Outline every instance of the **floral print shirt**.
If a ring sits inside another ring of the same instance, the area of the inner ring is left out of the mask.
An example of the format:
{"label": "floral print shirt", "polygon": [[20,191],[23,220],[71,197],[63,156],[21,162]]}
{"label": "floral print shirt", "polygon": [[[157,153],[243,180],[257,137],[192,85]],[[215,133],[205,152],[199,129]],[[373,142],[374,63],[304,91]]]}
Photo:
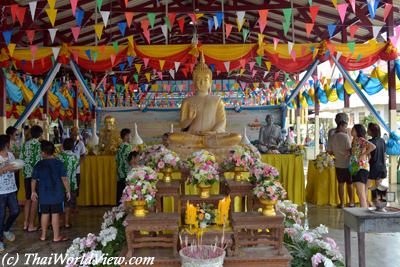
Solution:
{"label": "floral print shirt", "polygon": [[367,156],[363,155],[366,151],[368,147],[368,141],[362,137],[358,137],[353,139],[351,151],[351,160],[352,164],[357,163],[359,167],[359,169],[363,169],[369,171],[369,161]]}
{"label": "floral print shirt", "polygon": [[[0,175],[0,195],[16,192],[17,190],[14,172],[10,171]],[[1,168],[5,167],[8,163],[10,161],[14,160],[14,155],[10,152],[8,152],[8,157],[6,158],[2,158],[4,157],[0,156],[0,168]]]}
{"label": "floral print shirt", "polygon": [[76,191],[78,187],[77,184],[77,178],[76,180],[77,171],[79,164],[79,159],[77,155],[74,152],[70,151],[62,151],[57,157],[59,160],[63,162],[65,168],[67,173],[67,177],[70,185],[71,191]]}
{"label": "floral print shirt", "polygon": [[132,150],[132,145],[128,143],[125,142],[120,145],[116,155],[117,170],[117,174],[118,180],[121,180],[126,178],[130,168],[129,167],[128,156],[129,154]]}
{"label": "floral print shirt", "polygon": [[31,179],[34,166],[41,160],[41,152],[40,143],[38,139],[31,139],[24,143],[21,149],[21,152],[20,159],[24,161],[25,165],[23,170],[25,179],[30,177]]}

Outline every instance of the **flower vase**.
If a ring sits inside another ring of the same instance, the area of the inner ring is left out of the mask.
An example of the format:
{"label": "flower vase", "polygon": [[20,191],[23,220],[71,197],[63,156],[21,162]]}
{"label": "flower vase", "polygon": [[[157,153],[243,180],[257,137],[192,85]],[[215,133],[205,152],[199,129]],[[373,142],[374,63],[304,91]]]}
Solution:
{"label": "flower vase", "polygon": [[135,217],[145,217],[146,215],[146,209],[145,211],[146,201],[144,200],[135,200],[131,202],[134,209],[134,211],[133,213]]}
{"label": "flower vase", "polygon": [[242,172],[244,171],[243,168],[239,167],[235,167],[234,170],[234,180],[238,182],[241,182],[243,180],[243,176]]}
{"label": "flower vase", "polygon": [[166,168],[164,168],[163,171],[163,179],[165,183],[170,183],[172,178],[172,168],[168,167]]}
{"label": "flower vase", "polygon": [[210,197],[210,193],[211,185],[207,185],[202,183],[200,184],[197,185],[197,186],[200,191],[200,198],[201,198],[205,199]]}
{"label": "flower vase", "polygon": [[259,198],[260,203],[263,205],[262,210],[263,215],[266,216],[274,216],[276,215],[275,208],[276,203],[277,205],[277,200],[272,200],[263,198]]}

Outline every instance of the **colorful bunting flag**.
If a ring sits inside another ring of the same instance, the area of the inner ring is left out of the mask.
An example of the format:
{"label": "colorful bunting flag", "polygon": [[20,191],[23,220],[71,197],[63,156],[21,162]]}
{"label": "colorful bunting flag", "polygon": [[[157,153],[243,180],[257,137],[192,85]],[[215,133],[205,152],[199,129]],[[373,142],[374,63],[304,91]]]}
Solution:
{"label": "colorful bunting flag", "polygon": [[210,34],[214,25],[214,20],[211,18],[209,18],[208,21],[208,30]]}
{"label": "colorful bunting flag", "polygon": [[55,60],[57,60],[60,50],[60,47],[51,47],[53,55]]}
{"label": "colorful bunting flag", "polygon": [[151,28],[154,28],[155,19],[156,15],[155,13],[150,12],[146,14],[148,15],[147,16],[150,23]]}
{"label": "colorful bunting flag", "polygon": [[352,54],[353,52],[354,54],[355,46],[355,42],[354,41],[352,42],[348,42],[347,45],[349,48]]}
{"label": "colorful bunting flag", "polygon": [[252,61],[248,63],[250,64],[249,65],[250,71],[252,71],[256,63],[257,62]]}
{"label": "colorful bunting flag", "polygon": [[84,11],[82,9],[78,8],[75,13],[76,26],[81,27],[82,22],[84,15]]}
{"label": "colorful bunting flag", "polygon": [[264,71],[263,78],[264,80],[266,76],[267,76],[268,72],[269,71]]}
{"label": "colorful bunting flag", "polygon": [[278,49],[277,48],[277,46],[279,42],[279,39],[274,37],[273,36],[274,50]]}
{"label": "colorful bunting flag", "polygon": [[241,29],[244,23],[245,11],[238,11],[236,12],[237,18],[238,28],[240,32],[241,30],[239,29]]}
{"label": "colorful bunting flag", "polygon": [[141,27],[143,31],[147,31],[149,26],[149,20],[147,19],[143,19],[141,22]]}
{"label": "colorful bunting flag", "polygon": [[370,15],[371,18],[374,19],[376,14],[376,12],[379,2],[379,0],[367,0],[367,4]]}
{"label": "colorful bunting flag", "polygon": [[230,23],[225,23],[225,30],[226,38],[229,38],[229,36],[231,32],[233,25],[229,24]]}
{"label": "colorful bunting flag", "polygon": [[15,22],[16,18],[16,14],[19,7],[18,4],[13,4],[9,6],[11,7],[10,8],[13,25]]}
{"label": "colorful bunting flag", "polygon": [[78,0],[70,0],[71,8],[73,16],[75,16],[76,9]]}
{"label": "colorful bunting flag", "polygon": [[311,32],[314,26],[314,23],[305,23],[306,32],[306,36],[309,37],[310,37]]}
{"label": "colorful bunting flag", "polygon": [[240,59],[239,62],[240,67],[243,69],[245,69],[246,60],[244,59]]}
{"label": "colorful bunting flag", "polygon": [[266,9],[262,10],[260,10],[258,11],[259,17],[259,19],[260,33],[264,33],[263,32],[267,24],[268,10]]}
{"label": "colorful bunting flag", "polygon": [[253,70],[252,73],[252,78],[254,78],[257,72],[257,70]]}
{"label": "colorful bunting flag", "polygon": [[185,17],[182,17],[177,20],[178,22],[178,23],[181,33],[184,33],[184,27]]}
{"label": "colorful bunting flag", "polygon": [[174,62],[175,72],[178,72],[180,64],[180,62]]}
{"label": "colorful bunting flag", "polygon": [[169,73],[173,80],[174,78],[175,80],[175,72],[172,68],[171,70],[170,68]]}
{"label": "colorful bunting flag", "polygon": [[134,46],[133,35],[128,36],[127,38],[129,45],[133,47]]}
{"label": "colorful bunting flag", "polygon": [[105,25],[101,23],[99,24],[95,24],[94,27],[95,32],[98,39],[99,41],[101,38],[104,26]]}
{"label": "colorful bunting flag", "polygon": [[351,6],[354,14],[355,12],[356,14],[355,0],[349,0]]}
{"label": "colorful bunting flag", "polygon": [[131,67],[133,63],[133,57],[131,56],[127,56],[128,66]]}
{"label": "colorful bunting flag", "polygon": [[327,25],[330,38],[332,38],[334,34],[336,27],[336,25],[334,24],[329,24]]}
{"label": "colorful bunting flag", "polygon": [[163,80],[163,75],[161,71],[158,71],[157,73],[160,80]]}
{"label": "colorful bunting flag", "polygon": [[223,21],[224,13],[222,12],[217,12],[215,18],[216,16],[217,22],[217,28],[221,27],[222,19]]}
{"label": "colorful bunting flag", "polygon": [[160,70],[164,70],[163,69],[165,63],[165,60],[160,60],[162,59],[159,60]]}
{"label": "colorful bunting flag", "polygon": [[150,34],[150,30],[147,30],[143,31],[143,34],[148,44],[152,43],[151,42]]}
{"label": "colorful bunting flag", "polygon": [[[97,0],[97,7],[100,12],[101,12],[101,9],[103,0]],[[106,26],[106,23],[105,24]]]}
{"label": "colorful bunting flag", "polygon": [[110,58],[112,66],[114,65],[116,59],[116,55],[114,54],[110,54]]}
{"label": "colorful bunting flag", "polygon": [[53,27],[55,26],[55,22],[57,13],[57,9],[50,9],[46,8],[45,11],[47,14],[49,19],[52,26]]}
{"label": "colorful bunting flag", "polygon": [[55,4],[56,0],[47,0],[47,1],[49,5],[50,9],[54,9],[55,8]]}
{"label": "colorful bunting flag", "polygon": [[146,74],[145,72],[145,76],[148,82],[150,82],[151,77],[151,73],[147,72]]}
{"label": "colorful bunting flag", "polygon": [[290,8],[287,8],[283,9],[283,12],[285,20],[283,24],[284,31],[285,35],[286,35],[289,29],[290,23],[291,25],[292,13],[292,9]]}
{"label": "colorful bunting flag", "polygon": [[245,69],[243,68],[241,68],[239,74],[241,77],[245,71]]}
{"label": "colorful bunting flag", "polygon": [[37,5],[37,1],[31,1],[33,2],[29,2],[29,6],[32,20],[33,22],[35,18],[35,14]]}
{"label": "colorful bunting flag", "polygon": [[120,31],[123,37],[124,35],[125,37],[126,26],[127,28],[127,23],[125,22],[119,22],[118,25]]}
{"label": "colorful bunting flag", "polygon": [[337,4],[337,9],[339,13],[340,18],[342,23],[344,23],[344,21],[348,5],[347,3]]}
{"label": "colorful bunting flag", "polygon": [[10,57],[12,57],[15,50],[16,44],[14,43],[9,43],[7,46],[9,53]]}
{"label": "colorful bunting flag", "polygon": [[356,32],[359,28],[359,26],[355,24],[349,26],[350,36],[351,40],[352,38],[353,40]]}
{"label": "colorful bunting flag", "polygon": [[20,24],[20,26],[23,26],[24,19],[26,11],[26,7],[18,7],[16,15],[18,20]]}
{"label": "colorful bunting flag", "polygon": [[168,13],[168,16],[167,17],[169,22],[168,27],[171,32],[173,26],[175,22],[176,17],[176,13]]}
{"label": "colorful bunting flag", "polygon": [[248,30],[250,29],[244,28],[243,29],[242,33],[243,37],[243,42],[246,42],[248,36],[250,31]]}
{"label": "colorful bunting flag", "polygon": [[168,35],[168,26],[167,24],[163,24],[162,26],[161,24],[161,29],[164,36],[167,41]]}
{"label": "colorful bunting flag", "polygon": [[105,27],[107,27],[108,22],[110,13],[110,11],[100,11],[101,16]]}
{"label": "colorful bunting flag", "polygon": [[134,12],[125,12],[125,16],[128,27],[129,28],[130,28],[134,14]]}
{"label": "colorful bunting flag", "polygon": [[227,72],[231,71],[230,70],[230,63],[231,62],[228,61],[224,62],[224,65]]}
{"label": "colorful bunting flag", "polygon": [[30,44],[32,44],[34,39],[35,34],[35,30],[27,30],[25,31],[27,36],[27,37]]}
{"label": "colorful bunting flag", "polygon": [[115,52],[118,53],[119,51],[118,41],[114,41],[112,44]]}
{"label": "colorful bunting flag", "polygon": [[133,76],[135,81],[136,81],[137,84],[138,82],[138,74],[134,74]]}
{"label": "colorful bunting flag", "polygon": [[54,28],[50,28],[49,30],[48,28],[49,36],[50,34],[51,43],[54,43],[55,36],[58,29]]}
{"label": "colorful bunting flag", "polygon": [[310,15],[311,19],[314,24],[319,10],[319,6],[311,6],[309,7]]}
{"label": "colorful bunting flag", "polygon": [[271,67],[271,62],[270,61],[266,61],[264,62],[268,71],[270,71]]}
{"label": "colorful bunting flag", "polygon": [[92,50],[89,49],[85,50],[85,53],[89,60],[92,61],[91,52],[91,51]]}
{"label": "colorful bunting flag", "polygon": [[335,8],[337,5],[337,0],[332,0],[332,3]]}
{"label": "colorful bunting flag", "polygon": [[378,35],[382,28],[382,26],[374,26],[372,27],[373,29],[373,38],[376,39]]}
{"label": "colorful bunting flag", "polygon": [[74,38],[75,42],[77,42],[80,32],[81,28],[79,27],[71,27],[72,34]]}
{"label": "colorful bunting flag", "polygon": [[149,62],[149,58],[143,58],[143,60],[145,68],[147,68]]}
{"label": "colorful bunting flag", "polygon": [[383,20],[386,21],[387,18],[390,13],[390,12],[392,8],[392,4],[386,3],[385,6],[384,12],[384,16]]}
{"label": "colorful bunting flag", "polygon": [[29,48],[30,46],[31,54],[32,54],[32,58],[36,58],[35,57],[37,53],[38,47],[37,45],[30,45]]}
{"label": "colorful bunting flag", "polygon": [[120,63],[119,66],[120,71],[123,71],[125,67],[125,64],[124,63]]}

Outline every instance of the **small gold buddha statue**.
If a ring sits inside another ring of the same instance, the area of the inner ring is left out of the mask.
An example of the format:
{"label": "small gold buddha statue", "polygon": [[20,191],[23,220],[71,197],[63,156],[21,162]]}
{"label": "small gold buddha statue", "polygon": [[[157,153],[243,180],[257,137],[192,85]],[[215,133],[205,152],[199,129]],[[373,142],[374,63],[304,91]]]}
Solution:
{"label": "small gold buddha statue", "polygon": [[104,119],[104,128],[100,129],[99,141],[98,148],[98,152],[99,154],[108,155],[112,155],[116,154],[117,151],[121,142],[120,136],[115,124],[115,118],[111,116],[106,116]]}
{"label": "small gold buddha statue", "polygon": [[233,146],[239,144],[241,140],[241,135],[234,133],[225,133],[226,123],[226,116],[224,104],[220,96],[209,94],[212,86],[212,72],[205,63],[203,52],[201,54],[200,62],[195,67],[193,71],[193,82],[196,94],[183,100],[180,110],[180,125],[182,132],[178,133],[171,133],[168,140],[172,147],[177,146],[195,149],[210,148],[224,148]]}

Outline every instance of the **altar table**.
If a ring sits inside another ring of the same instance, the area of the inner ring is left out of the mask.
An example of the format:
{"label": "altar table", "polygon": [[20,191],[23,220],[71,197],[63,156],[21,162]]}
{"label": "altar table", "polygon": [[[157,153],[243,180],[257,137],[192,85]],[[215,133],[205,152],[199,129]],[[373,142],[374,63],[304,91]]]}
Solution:
{"label": "altar table", "polygon": [[[316,168],[313,161],[309,161],[308,166],[307,178],[306,195],[306,201],[311,204],[318,205],[326,205],[335,206],[340,203],[338,193],[337,191],[338,185],[335,168],[326,168],[321,172]],[[355,187],[353,187],[353,192],[355,203],[359,203],[358,197],[356,193]],[[349,203],[346,186],[345,187],[345,204]]]}
{"label": "altar table", "polygon": [[351,230],[356,231],[358,236],[358,251],[359,267],[365,267],[366,263],[365,258],[365,233],[385,233],[400,232],[400,213],[392,214],[376,214],[371,212],[365,208],[344,208],[344,226],[345,248],[345,266],[351,267]]}
{"label": "altar table", "polygon": [[[81,177],[80,194],[77,200],[79,206],[89,206],[116,205],[116,165],[115,156],[87,156],[81,165]],[[275,167],[279,171],[282,182],[288,194],[288,199],[292,200],[294,203],[302,205],[305,199],[305,183],[303,165],[303,157],[292,154],[277,155],[265,154],[261,156],[263,161]],[[20,189],[18,193],[18,200],[24,200],[24,198],[23,178],[21,174],[20,181]],[[197,194],[197,188],[192,186],[185,186],[185,194]],[[214,185],[210,194],[219,194],[219,186]],[[173,173],[173,179],[180,179],[180,173]],[[169,205],[172,212],[173,203],[165,203],[167,208]]]}

